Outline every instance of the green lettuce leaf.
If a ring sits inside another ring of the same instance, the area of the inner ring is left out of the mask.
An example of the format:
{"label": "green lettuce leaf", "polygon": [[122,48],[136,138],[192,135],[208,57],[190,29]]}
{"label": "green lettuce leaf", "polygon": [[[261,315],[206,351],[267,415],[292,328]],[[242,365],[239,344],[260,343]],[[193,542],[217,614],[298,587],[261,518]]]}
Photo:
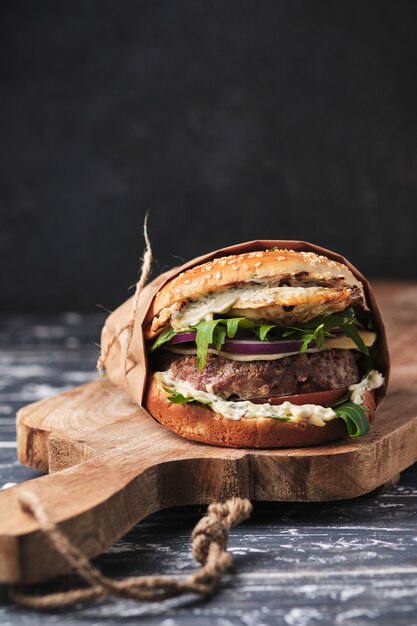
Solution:
{"label": "green lettuce leaf", "polygon": [[366,407],[354,403],[349,401],[337,406],[334,406],[333,409],[339,419],[342,419],[346,424],[348,433],[350,437],[357,437],[366,434],[369,430],[369,422],[366,414],[367,410]]}
{"label": "green lettuce leaf", "polygon": [[244,318],[230,318],[226,320],[227,336],[230,338],[234,338],[239,327],[239,325]]}
{"label": "green lettuce leaf", "polygon": [[226,327],[218,325],[216,328],[215,346],[217,351],[220,351],[225,341],[226,337],[227,331]]}
{"label": "green lettuce leaf", "polygon": [[239,318],[234,318],[218,319],[203,321],[191,328],[196,332],[197,362],[197,366],[200,371],[204,368],[207,360],[208,350],[211,343],[219,351],[223,345],[227,337],[231,339],[234,338],[239,327],[253,329],[256,323],[243,317]]}
{"label": "green lettuce leaf", "polygon": [[343,324],[342,327],[344,333],[354,341],[358,348],[364,355],[369,356],[369,351],[367,347],[360,336],[357,330],[353,325],[349,324]]}
{"label": "green lettuce leaf", "polygon": [[158,336],[153,344],[151,345],[150,350],[151,352],[158,348],[162,345],[167,342],[174,337],[177,333],[173,328],[169,327],[163,331]]}
{"label": "green lettuce leaf", "polygon": [[197,366],[199,370],[202,370],[205,366],[207,359],[209,345],[213,343],[213,339],[215,328],[220,322],[220,320],[209,320],[201,322],[194,327],[196,334],[196,338],[195,338],[197,350]]}
{"label": "green lettuce leaf", "polygon": [[326,338],[335,336],[332,331],[338,329],[342,330],[344,334],[352,339],[360,351],[365,355],[369,355],[368,349],[361,338],[357,330],[358,322],[353,309],[351,307],[340,313],[327,316],[319,316],[309,322],[296,327],[288,327],[283,330],[282,337],[290,337],[302,340],[303,344],[300,350],[302,353],[306,351],[313,340],[315,341],[318,348],[321,348]]}
{"label": "green lettuce leaf", "polygon": [[271,330],[277,326],[273,324],[270,325],[262,324],[258,327],[256,334],[261,341],[265,341],[270,330]]}
{"label": "green lettuce leaf", "polygon": [[[239,328],[251,330],[261,341],[275,340],[289,337],[293,339],[303,341],[299,353],[306,353],[313,341],[318,348],[322,347],[327,337],[335,337],[334,331],[338,329],[353,340],[357,347],[364,355],[368,356],[369,352],[357,330],[359,324],[353,309],[350,307],[341,313],[325,316],[319,316],[309,322],[295,326],[285,326],[273,324],[263,324],[243,317],[233,318],[223,318],[203,321],[188,329],[181,331],[190,330],[195,331],[197,352],[198,369],[202,370],[206,365],[209,346],[214,345],[219,352],[227,337],[233,340]],[[161,333],[149,349],[152,351],[169,341],[177,333],[170,327]]]}

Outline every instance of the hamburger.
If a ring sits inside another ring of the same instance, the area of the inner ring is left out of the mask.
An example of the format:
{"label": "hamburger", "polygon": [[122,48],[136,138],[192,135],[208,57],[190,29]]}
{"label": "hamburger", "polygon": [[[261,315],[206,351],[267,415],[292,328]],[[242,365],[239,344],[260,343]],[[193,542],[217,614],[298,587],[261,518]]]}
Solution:
{"label": "hamburger", "polygon": [[195,265],[166,282],[158,291],[146,313],[142,327],[147,349],[149,371],[144,406],[153,418],[178,434],[189,439],[221,446],[265,448],[319,445],[345,437],[358,437],[367,434],[377,406],[385,392],[387,368],[385,335],[378,309],[363,277],[351,266],[326,255],[304,250],[274,247],[223,256]]}

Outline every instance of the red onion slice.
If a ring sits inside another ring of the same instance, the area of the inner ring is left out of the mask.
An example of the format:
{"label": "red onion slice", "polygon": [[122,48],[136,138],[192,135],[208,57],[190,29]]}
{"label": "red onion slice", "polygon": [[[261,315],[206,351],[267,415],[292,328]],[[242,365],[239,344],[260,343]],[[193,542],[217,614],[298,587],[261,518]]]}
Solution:
{"label": "red onion slice", "polygon": [[[289,339],[285,340],[271,341],[267,340],[263,341],[255,339],[251,340],[247,339],[227,339],[220,350],[225,352],[237,354],[256,355],[262,355],[298,352],[304,341]],[[195,342],[196,332],[191,332],[180,333],[176,335],[169,341],[167,345],[172,345],[184,343]],[[316,344],[314,340],[309,344],[309,348],[315,348]]]}
{"label": "red onion slice", "polygon": [[[222,351],[236,354],[259,355],[276,354],[298,352],[304,341],[296,340],[266,341],[231,340],[226,340],[221,349]],[[315,342],[311,342],[309,348],[315,347]]]}
{"label": "red onion slice", "polygon": [[174,336],[174,337],[167,343],[172,345],[175,344],[183,343],[188,342],[195,341],[196,333],[192,331],[188,332],[180,333]]}

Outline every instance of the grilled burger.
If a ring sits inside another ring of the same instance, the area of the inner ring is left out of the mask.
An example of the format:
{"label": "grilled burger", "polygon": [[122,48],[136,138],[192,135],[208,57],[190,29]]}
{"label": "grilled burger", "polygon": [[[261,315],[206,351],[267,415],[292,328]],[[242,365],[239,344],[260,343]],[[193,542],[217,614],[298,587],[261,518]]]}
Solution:
{"label": "grilled burger", "polygon": [[361,282],[346,265],[316,253],[273,248],[269,250],[226,256],[193,267],[167,282],[155,296],[144,323],[151,371],[145,401],[148,412],[157,420],[177,433],[189,439],[225,446],[262,448],[316,445],[347,436],[359,436],[366,433],[375,410],[375,390],[384,385],[384,374],[376,368],[379,340],[376,326]]}

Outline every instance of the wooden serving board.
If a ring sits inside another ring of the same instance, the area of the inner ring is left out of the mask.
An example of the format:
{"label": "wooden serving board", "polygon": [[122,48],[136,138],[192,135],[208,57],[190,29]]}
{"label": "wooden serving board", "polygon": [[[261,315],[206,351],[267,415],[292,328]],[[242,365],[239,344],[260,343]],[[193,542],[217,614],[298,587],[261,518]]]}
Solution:
{"label": "wooden serving board", "polygon": [[125,394],[108,382],[98,380],[26,407],[18,413],[18,449],[20,462],[50,474],[0,493],[0,580],[4,582],[32,582],[46,579],[67,569],[65,562],[52,550],[32,518],[20,510],[17,497],[22,489],[32,489],[42,500],[53,518],[79,547],[89,556],[97,555],[144,517],[160,509],[177,505],[204,503],[238,494],[254,500],[319,501],[353,498],[365,494],[390,481],[400,472],[417,460],[417,358],[415,350],[417,335],[417,287],[413,285],[383,285],[377,291],[387,327],[392,356],[392,377],[388,395],[369,434],[359,439],[312,448],[272,450],[232,449],[209,446],[184,440],[141,413]]}

